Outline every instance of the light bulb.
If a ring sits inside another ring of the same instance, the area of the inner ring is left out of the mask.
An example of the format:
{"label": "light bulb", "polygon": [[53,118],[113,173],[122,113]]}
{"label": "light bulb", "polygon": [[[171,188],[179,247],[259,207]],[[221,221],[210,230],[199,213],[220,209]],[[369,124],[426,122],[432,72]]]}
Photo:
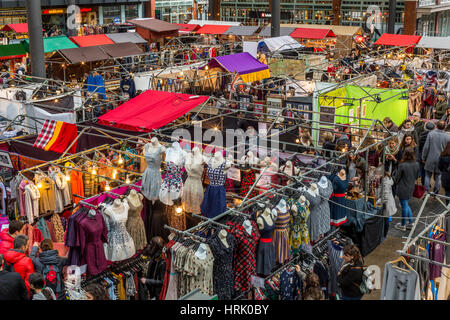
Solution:
{"label": "light bulb", "polygon": [[110,187],[108,183],[107,184],[106,182],[105,191],[109,191],[110,189]]}
{"label": "light bulb", "polygon": [[119,157],[118,163],[121,164],[123,164],[123,160],[122,157]]}
{"label": "light bulb", "polygon": [[131,182],[129,178],[127,177],[125,182],[126,184],[130,184],[130,182]]}
{"label": "light bulb", "polygon": [[296,141],[296,143],[300,143],[300,139],[297,138]]}
{"label": "light bulb", "polygon": [[177,207],[176,209],[176,213],[180,214],[182,212],[182,208],[181,207]]}
{"label": "light bulb", "polygon": [[66,181],[70,181],[70,176],[68,175],[66,175],[65,178]]}
{"label": "light bulb", "polygon": [[42,184],[40,181],[37,185],[37,188],[40,188],[38,189],[42,188]]}
{"label": "light bulb", "polygon": [[96,172],[95,166],[92,170],[92,174],[95,175],[96,175],[97,171]]}

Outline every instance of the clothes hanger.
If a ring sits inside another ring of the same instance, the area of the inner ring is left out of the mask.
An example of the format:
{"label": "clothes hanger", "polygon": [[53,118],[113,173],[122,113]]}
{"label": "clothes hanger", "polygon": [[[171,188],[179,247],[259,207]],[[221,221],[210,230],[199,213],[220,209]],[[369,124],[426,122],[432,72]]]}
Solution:
{"label": "clothes hanger", "polygon": [[407,262],[405,258],[402,256],[400,256],[400,257],[392,261],[389,261],[389,262],[392,266],[393,267],[399,270],[409,272],[409,270],[406,270],[395,265],[393,264],[400,262],[402,262],[405,266],[409,268],[410,270],[415,271]]}

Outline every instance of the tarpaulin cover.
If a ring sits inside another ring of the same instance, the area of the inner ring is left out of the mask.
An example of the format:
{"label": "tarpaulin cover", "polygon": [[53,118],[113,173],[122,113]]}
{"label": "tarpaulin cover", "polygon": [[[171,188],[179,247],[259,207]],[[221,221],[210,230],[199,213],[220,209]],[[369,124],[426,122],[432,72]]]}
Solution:
{"label": "tarpaulin cover", "polygon": [[81,47],[97,46],[101,45],[110,44],[114,44],[114,42],[108,37],[104,34],[99,34],[97,35],[77,36],[71,37],[70,39],[76,44]]}
{"label": "tarpaulin cover", "polygon": [[[280,36],[289,36],[296,28],[294,27],[280,27]],[[259,34],[259,36],[264,37],[271,37],[271,27],[269,26],[267,26],[263,28]]]}
{"label": "tarpaulin cover", "polygon": [[410,35],[406,35],[392,34],[385,33],[381,35],[381,37],[373,44],[376,45],[397,46],[404,46],[408,47],[410,46],[414,46],[420,41],[421,37],[421,36]]}
{"label": "tarpaulin cover", "polygon": [[247,52],[243,52],[241,53],[233,54],[229,55],[216,57],[209,63],[209,67],[212,68],[219,66],[230,72],[236,72],[240,74],[246,74],[263,70],[268,69],[267,65],[259,61]]}
{"label": "tarpaulin cover", "polygon": [[[47,37],[43,38],[44,47],[44,51],[45,53],[49,53],[55,51],[65,49],[77,48],[79,47],[68,38],[69,37],[63,36],[57,36],[53,37]],[[24,46],[27,52],[29,52],[29,39],[25,39],[24,42]]]}
{"label": "tarpaulin cover", "polygon": [[186,33],[188,33],[196,31],[196,30],[201,27],[199,25],[191,24],[176,24],[181,27],[183,28],[179,30],[179,32]]}
{"label": "tarpaulin cover", "polygon": [[216,34],[220,35],[225,33],[231,26],[229,25],[205,25],[196,31],[196,34]]}
{"label": "tarpaulin cover", "polygon": [[[319,98],[319,106],[332,106],[336,107],[336,113],[335,123],[340,123],[344,124],[353,123],[358,123],[358,116],[360,112],[362,118],[373,119],[382,119],[389,116],[395,124],[400,125],[406,119],[408,112],[408,100],[402,99],[402,94],[408,96],[408,89],[385,89],[365,87],[362,90],[359,86],[349,85],[345,86],[329,92]],[[372,121],[368,120],[361,120],[361,124],[367,126],[371,125]],[[378,103],[368,95],[379,96],[382,102]],[[339,115],[354,117],[353,121],[346,117],[339,117]],[[360,106],[360,99],[364,98],[365,102],[361,100],[361,111],[359,110]],[[354,98],[359,100],[352,100],[347,98]],[[344,103],[352,105],[343,105]]]}
{"label": "tarpaulin cover", "polygon": [[450,36],[448,37],[438,37],[426,36],[422,36],[422,37],[417,45],[424,48],[443,49],[450,50]]}
{"label": "tarpaulin cover", "polygon": [[170,23],[165,21],[153,18],[136,18],[138,19],[128,20],[127,22],[142,28],[150,30],[150,31],[159,33],[162,32],[166,32],[175,31],[181,29],[181,27],[175,24]]}
{"label": "tarpaulin cover", "polygon": [[303,45],[297,42],[298,41],[289,36],[281,36],[279,37],[269,38],[262,40],[258,43],[258,50],[259,52],[260,48],[266,46],[269,51],[272,52],[278,51],[281,52],[286,50],[290,50],[304,47]]}
{"label": "tarpaulin cover", "polygon": [[122,43],[129,42],[137,44],[142,44],[147,43],[147,40],[146,40],[140,36],[137,32],[125,32],[121,33],[116,33],[106,34],[106,36],[116,43]]}
{"label": "tarpaulin cover", "polygon": [[303,28],[297,28],[289,35],[293,38],[308,39],[316,39],[320,40],[325,38],[328,37],[336,37],[336,36],[331,29],[323,29]]}
{"label": "tarpaulin cover", "polygon": [[239,36],[250,36],[256,33],[256,31],[260,28],[257,26],[232,26],[223,34],[227,34]]}
{"label": "tarpaulin cover", "polygon": [[28,23],[20,23],[18,24],[9,24],[5,25],[2,29],[4,31],[13,31],[17,33],[28,33]]}
{"label": "tarpaulin cover", "polygon": [[0,60],[3,60],[22,57],[26,55],[25,47],[21,44],[12,44],[8,45],[0,45]]}
{"label": "tarpaulin cover", "polygon": [[127,130],[138,131],[150,131],[161,127],[180,117],[204,102],[209,98],[205,96],[201,96],[194,98],[192,95],[150,90],[148,90],[143,93],[98,118],[100,124],[111,126]]}

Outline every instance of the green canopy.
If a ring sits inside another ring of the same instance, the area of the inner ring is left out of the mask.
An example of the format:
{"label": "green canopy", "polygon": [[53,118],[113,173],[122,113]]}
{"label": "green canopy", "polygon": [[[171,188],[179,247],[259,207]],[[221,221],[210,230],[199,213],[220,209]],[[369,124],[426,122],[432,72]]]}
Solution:
{"label": "green canopy", "polygon": [[[78,48],[78,46],[71,41],[68,37],[64,36],[54,36],[56,37],[51,37],[43,38],[44,46],[44,52],[46,53],[50,53],[59,50],[65,49]],[[29,39],[27,39],[22,42],[27,51],[28,53],[29,51]]]}
{"label": "green canopy", "polygon": [[11,44],[9,45],[0,45],[0,60],[5,60],[14,58],[18,58],[22,57],[26,55],[25,47],[21,44]]}
{"label": "green canopy", "polygon": [[[390,117],[395,124],[399,125],[407,118],[408,112],[408,100],[402,97],[408,97],[408,89],[383,89],[366,87],[362,88],[352,85],[347,85],[344,87],[338,88],[319,97],[319,106],[331,106],[336,107],[335,114],[335,123],[349,123],[358,124],[358,116],[360,113],[362,118],[377,119],[381,121],[386,117]],[[370,125],[372,121],[366,120],[362,120],[361,125],[366,126]],[[373,97],[378,97],[380,102],[374,101]],[[353,118],[339,117],[339,115],[349,116]]]}

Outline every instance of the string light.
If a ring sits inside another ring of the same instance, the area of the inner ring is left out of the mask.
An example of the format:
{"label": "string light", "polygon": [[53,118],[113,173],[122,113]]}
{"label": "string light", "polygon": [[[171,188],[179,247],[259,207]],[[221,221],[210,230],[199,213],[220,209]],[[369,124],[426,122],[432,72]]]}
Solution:
{"label": "string light", "polygon": [[38,185],[37,183],[37,188],[40,189],[44,186],[42,185],[41,181],[39,181]]}
{"label": "string light", "polygon": [[125,183],[128,184],[132,183],[131,182],[128,176],[127,175]]}
{"label": "string light", "polygon": [[65,179],[67,182],[70,181],[70,177],[71,176],[67,175],[66,174]]}
{"label": "string light", "polygon": [[92,174],[96,175],[97,172],[95,166],[92,168]]}
{"label": "string light", "polygon": [[109,182],[106,182],[105,191],[110,191],[111,188],[110,187],[108,183]]}
{"label": "string light", "polygon": [[177,214],[183,213],[182,212],[182,208],[180,207],[178,207],[175,209]]}
{"label": "string light", "polygon": [[118,162],[119,164],[123,164],[123,160],[122,157],[119,156]]}

